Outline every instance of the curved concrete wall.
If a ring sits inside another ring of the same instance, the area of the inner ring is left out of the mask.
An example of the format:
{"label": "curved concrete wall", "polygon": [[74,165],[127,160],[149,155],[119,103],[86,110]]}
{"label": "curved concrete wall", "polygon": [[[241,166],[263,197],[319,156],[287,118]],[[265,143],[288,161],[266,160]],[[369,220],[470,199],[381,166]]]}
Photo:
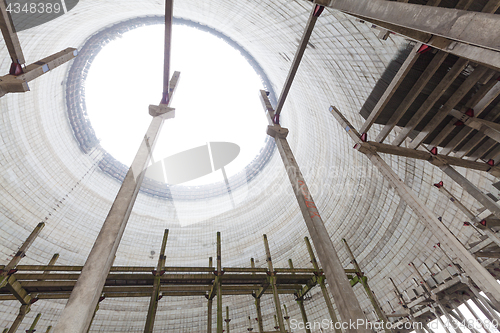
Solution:
{"label": "curved concrete wall", "polygon": [[[447,263],[444,254],[432,248],[436,241],[400,199],[366,158],[352,149],[352,142],[328,112],[329,104],[335,104],[357,128],[362,124],[359,110],[386,66],[406,41],[393,34],[385,42],[377,38],[377,31],[338,12],[326,10],[319,19],[283,112],[282,125],[290,129],[289,142],[312,190],[317,204],[344,265],[348,267],[349,261],[340,241],[342,237],[347,239],[386,311],[391,312],[387,300],[396,308],[397,303],[387,279],[390,275],[404,286],[410,286],[412,273],[408,268],[408,262]],[[7,262],[39,221],[48,223],[21,263],[46,264],[54,253],[60,253],[59,264],[83,264],[121,184],[96,168],[97,154],[85,155],[80,151],[71,131],[65,108],[65,79],[69,68],[66,64],[29,84],[32,91],[22,94],[10,94],[0,99],[0,263]],[[198,224],[181,227],[176,219],[172,205],[166,201],[142,194],[138,198],[117,254],[115,265],[155,265],[164,228],[170,229],[167,251],[167,265],[207,265],[209,256],[215,257],[216,231],[222,231],[222,266],[249,266],[251,256],[258,259],[257,267],[266,267],[262,234],[268,234],[275,267],[288,267],[287,260],[292,258],[296,267],[310,267],[309,260],[303,237],[308,235],[278,153],[274,155],[262,173],[249,184],[249,193],[244,203],[233,210]],[[175,2],[175,15],[207,25],[220,31],[247,49],[265,70],[277,93],[281,90],[312,5],[305,1],[186,1]],[[70,46],[79,47],[94,33],[117,22],[137,16],[163,14],[163,1],[108,1],[86,0],[80,2],[71,12],[49,23],[19,33],[25,56],[30,63]],[[463,242],[473,237],[471,230],[461,226],[464,216],[431,185],[442,179],[469,208],[477,208],[478,204],[430,164],[393,157],[386,159],[417,193],[422,200],[433,209]],[[91,332],[142,332],[149,299],[105,299],[97,314]],[[154,331],[205,332],[206,302],[204,298],[162,298]],[[247,329],[247,316],[256,317],[251,296],[223,297],[224,305],[230,306],[232,330],[242,331]],[[55,324],[65,301],[38,301],[20,328],[26,330],[37,312],[43,313],[38,330]],[[319,288],[314,288],[306,307],[311,322],[328,317]],[[0,303],[0,328],[9,327],[18,312],[18,302],[4,301]],[[266,330],[274,326],[272,298],[265,296],[262,303]],[[300,314],[292,296],[281,296],[292,318],[300,320]],[[468,171],[466,175],[482,188],[489,188],[491,182],[483,175]],[[0,51],[0,71],[6,73],[10,64],[8,54],[3,47]],[[356,292],[369,318],[373,319],[369,302],[360,287]]]}

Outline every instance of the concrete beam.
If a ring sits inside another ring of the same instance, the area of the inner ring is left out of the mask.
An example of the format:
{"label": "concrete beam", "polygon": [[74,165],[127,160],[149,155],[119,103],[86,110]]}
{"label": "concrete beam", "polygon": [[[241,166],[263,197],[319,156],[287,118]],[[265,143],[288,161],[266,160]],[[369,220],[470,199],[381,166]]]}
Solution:
{"label": "concrete beam", "polygon": [[30,307],[31,305],[27,304],[29,305],[22,305],[16,318],[8,331],[8,333],[16,333],[20,325],[26,314],[30,312]]}

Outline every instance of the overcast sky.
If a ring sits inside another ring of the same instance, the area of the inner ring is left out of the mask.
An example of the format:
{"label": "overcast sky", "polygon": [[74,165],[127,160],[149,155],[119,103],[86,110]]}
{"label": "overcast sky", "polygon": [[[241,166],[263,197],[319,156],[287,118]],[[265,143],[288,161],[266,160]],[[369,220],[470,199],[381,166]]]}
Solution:
{"label": "overcast sky", "polygon": [[[254,158],[263,146],[266,135],[267,122],[258,95],[263,86],[256,73],[239,52],[217,37],[191,27],[174,25],[173,32],[171,74],[175,71],[181,71],[181,79],[171,104],[176,110],[176,117],[166,121],[154,153],[155,160],[159,160],[176,153],[214,141],[224,141],[238,144],[241,148],[240,155],[225,168],[228,175],[238,172]],[[133,30],[107,45],[98,55],[91,66],[86,83],[86,106],[92,125],[103,147],[122,163],[130,165],[151,120],[147,110],[150,104],[159,104],[162,90],[164,26],[154,25]],[[189,185],[222,181],[222,175],[220,171],[185,184]]]}

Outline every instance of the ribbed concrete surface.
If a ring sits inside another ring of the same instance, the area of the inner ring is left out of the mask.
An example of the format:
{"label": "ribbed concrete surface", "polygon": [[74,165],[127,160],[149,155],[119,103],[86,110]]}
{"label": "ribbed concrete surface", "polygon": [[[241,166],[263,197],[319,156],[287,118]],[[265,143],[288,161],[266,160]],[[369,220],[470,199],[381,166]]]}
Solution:
{"label": "ribbed concrete surface", "polygon": [[[393,35],[385,42],[376,38],[378,32],[337,12],[325,10],[318,22],[282,115],[282,124],[290,129],[289,140],[345,266],[350,263],[340,241],[343,236],[347,239],[386,311],[391,312],[387,300],[396,308],[397,304],[387,278],[391,276],[405,287],[411,285],[408,263],[447,264],[443,254],[431,247],[437,242],[387,184],[366,158],[352,149],[352,143],[327,110],[333,103],[358,127],[363,123],[358,111],[388,63],[405,41]],[[46,264],[55,252],[60,254],[59,264],[83,264],[118,189],[118,182],[94,167],[99,156],[82,154],[75,141],[66,115],[64,93],[68,64],[30,83],[31,92],[3,97],[0,101],[0,262],[5,263],[39,221],[47,219],[47,225],[22,263]],[[215,256],[216,231],[222,231],[222,266],[249,266],[251,256],[259,260],[257,266],[266,267],[262,234],[268,234],[275,267],[288,267],[287,260],[292,258],[296,267],[310,265],[303,237],[308,235],[279,156],[275,155],[265,169],[250,185],[245,203],[234,210],[195,225],[180,227],[174,216],[172,204],[140,193],[116,258],[115,265],[155,265],[164,228],[170,229],[167,251],[167,265],[208,265],[208,256]],[[266,71],[276,91],[280,91],[312,5],[304,1],[176,1],[174,15],[208,25],[224,33],[248,50]],[[89,1],[80,2],[70,13],[48,23],[20,33],[21,41],[28,63],[70,46],[79,48],[90,35],[116,22],[141,15],[163,14],[163,3],[154,1]],[[464,243],[471,237],[471,230],[462,227],[464,216],[431,185],[442,179],[469,208],[477,208],[478,204],[431,165],[402,158],[387,158],[390,163],[426,204],[434,210]],[[162,298],[154,331],[206,332],[206,303],[204,298]],[[105,299],[90,332],[141,332],[145,321],[148,299]],[[242,331],[247,329],[247,316],[256,317],[251,296],[223,297],[224,305],[230,305],[232,330]],[[56,323],[64,301],[38,301],[19,329],[25,330],[38,311],[43,314],[38,327],[40,331]],[[328,318],[319,288],[313,288],[313,299],[305,303],[311,321]],[[9,327],[18,311],[18,302],[0,302],[0,328]],[[274,307],[270,296],[265,296],[262,303],[266,331],[274,326]],[[483,188],[492,191],[489,180],[483,175],[467,171],[467,177]],[[292,318],[300,320],[299,310],[291,296],[282,296]],[[6,73],[11,61],[2,47],[0,71]],[[360,302],[367,312],[372,312],[367,299],[357,287]]]}

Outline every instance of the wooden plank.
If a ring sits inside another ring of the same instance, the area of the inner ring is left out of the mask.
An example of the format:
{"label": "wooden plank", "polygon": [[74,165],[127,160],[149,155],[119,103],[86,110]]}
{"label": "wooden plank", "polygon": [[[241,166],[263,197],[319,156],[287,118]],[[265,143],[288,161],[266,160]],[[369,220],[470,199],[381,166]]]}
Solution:
{"label": "wooden plank", "polygon": [[468,64],[468,60],[464,59],[459,59],[452,67],[450,70],[439,83],[433,91],[426,100],[412,117],[404,128],[400,132],[396,138],[391,144],[394,145],[399,146],[414,128],[416,127],[429,111],[431,108],[461,72]]}
{"label": "wooden plank", "polygon": [[416,43],[414,47],[408,56],[380,99],[377,103],[372,111],[361,128],[359,133],[367,133],[389,101],[400,85],[411,68],[418,58],[420,54],[417,52],[422,45],[422,43]]}
{"label": "wooden plank", "polygon": [[390,132],[403,116],[418,96],[422,90],[446,58],[448,55],[448,53],[442,51],[438,51],[424,71],[420,76],[411,89],[406,95],[404,99],[390,118],[387,123],[378,135],[375,140],[377,142],[383,142],[387,136]]}

